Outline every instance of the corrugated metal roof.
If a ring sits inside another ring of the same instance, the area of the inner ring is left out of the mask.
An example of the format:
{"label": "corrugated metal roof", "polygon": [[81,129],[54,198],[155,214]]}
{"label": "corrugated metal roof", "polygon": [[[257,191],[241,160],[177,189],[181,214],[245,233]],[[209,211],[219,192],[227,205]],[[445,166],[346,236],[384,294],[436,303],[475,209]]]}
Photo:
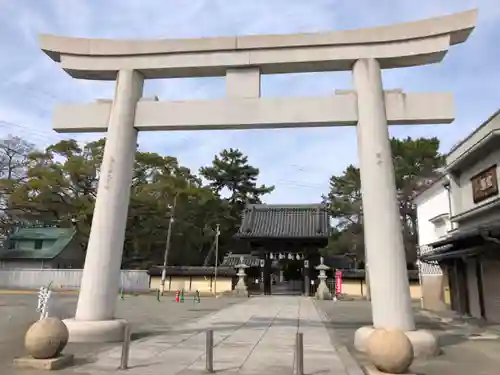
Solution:
{"label": "corrugated metal roof", "polygon": [[236,237],[245,238],[316,238],[314,239],[328,238],[330,231],[329,217],[326,205],[321,204],[299,205],[274,205],[256,204],[247,206],[243,213],[242,223]]}

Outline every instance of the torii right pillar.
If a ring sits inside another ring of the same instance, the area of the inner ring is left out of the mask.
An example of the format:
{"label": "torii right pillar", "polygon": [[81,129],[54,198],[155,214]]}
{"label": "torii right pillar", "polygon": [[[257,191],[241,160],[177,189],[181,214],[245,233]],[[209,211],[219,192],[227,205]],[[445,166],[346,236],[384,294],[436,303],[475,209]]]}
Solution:
{"label": "torii right pillar", "polygon": [[416,330],[412,309],[405,253],[395,181],[395,176],[386,113],[380,64],[376,59],[361,59],[356,61],[353,67],[354,86],[357,93],[357,106],[358,114],[357,133],[364,225],[364,237],[368,263],[370,267],[370,284],[373,327],[363,327],[357,330],[355,336],[355,348],[360,351],[365,351],[366,340],[375,328],[404,330],[413,345],[415,357],[423,357],[436,355],[439,349],[435,337],[428,331]]}

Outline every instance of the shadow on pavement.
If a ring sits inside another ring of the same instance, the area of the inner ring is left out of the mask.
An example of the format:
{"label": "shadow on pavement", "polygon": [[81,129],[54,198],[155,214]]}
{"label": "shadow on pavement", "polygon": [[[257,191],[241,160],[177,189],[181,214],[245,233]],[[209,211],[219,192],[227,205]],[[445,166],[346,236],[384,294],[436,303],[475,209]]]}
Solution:
{"label": "shadow on pavement", "polygon": [[[500,367],[500,340],[496,339],[492,340],[470,340],[470,336],[480,336],[481,327],[467,325],[462,321],[465,319],[456,319],[453,324],[451,320],[432,318],[424,311],[415,306],[414,312],[417,329],[428,329],[437,337],[441,350],[440,355],[426,360],[418,359],[412,364],[411,372],[420,375],[489,375],[498,374],[498,367]],[[371,315],[371,307],[369,301],[356,301],[331,303],[331,301],[316,301],[316,306],[322,310],[328,318],[331,338],[335,346],[345,346],[357,361],[361,364],[368,364],[368,359],[366,355],[355,350],[353,346],[354,342],[354,335],[357,328],[372,324]]]}

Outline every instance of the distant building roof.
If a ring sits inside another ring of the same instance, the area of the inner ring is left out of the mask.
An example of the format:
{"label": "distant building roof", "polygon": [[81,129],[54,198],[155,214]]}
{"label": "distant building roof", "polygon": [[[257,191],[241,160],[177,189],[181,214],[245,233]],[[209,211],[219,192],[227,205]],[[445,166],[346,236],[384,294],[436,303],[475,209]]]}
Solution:
{"label": "distant building roof", "polygon": [[263,238],[304,239],[328,239],[330,232],[330,228],[329,217],[326,205],[320,204],[298,205],[279,205],[251,204],[246,207],[243,213],[242,222],[236,237],[241,238]]}
{"label": "distant building roof", "polygon": [[[74,228],[37,227],[36,227],[34,228],[21,228],[17,231],[9,236],[8,241],[4,241],[4,246],[0,250],[0,259],[52,259],[59,255],[68,245],[74,237],[76,233]],[[52,240],[55,242],[50,246],[45,246],[41,249],[32,249],[22,248],[9,249],[8,245],[11,241],[18,242],[25,241],[28,240]]]}
{"label": "distant building roof", "polygon": [[247,254],[229,254],[224,257],[222,264],[222,266],[233,267],[233,269],[237,265],[241,263],[241,257],[243,257],[243,264],[244,264],[250,267],[260,267],[260,258],[256,256]]}

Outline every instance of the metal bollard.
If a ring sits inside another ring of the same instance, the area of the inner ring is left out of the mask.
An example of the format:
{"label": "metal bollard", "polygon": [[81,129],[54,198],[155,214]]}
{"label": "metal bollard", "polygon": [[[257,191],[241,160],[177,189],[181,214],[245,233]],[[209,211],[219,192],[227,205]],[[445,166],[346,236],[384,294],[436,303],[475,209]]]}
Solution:
{"label": "metal bollard", "polygon": [[213,338],[213,330],[207,330],[206,333],[206,371],[210,373],[214,373],[213,362],[213,349],[214,345]]}
{"label": "metal bollard", "polygon": [[122,346],[121,361],[120,366],[120,370],[126,370],[128,367],[129,353],[131,337],[130,327],[129,323],[125,325],[124,334],[124,338]]}
{"label": "metal bollard", "polygon": [[296,346],[295,359],[296,375],[304,375],[304,358],[303,337],[303,333],[298,332],[296,335]]}

